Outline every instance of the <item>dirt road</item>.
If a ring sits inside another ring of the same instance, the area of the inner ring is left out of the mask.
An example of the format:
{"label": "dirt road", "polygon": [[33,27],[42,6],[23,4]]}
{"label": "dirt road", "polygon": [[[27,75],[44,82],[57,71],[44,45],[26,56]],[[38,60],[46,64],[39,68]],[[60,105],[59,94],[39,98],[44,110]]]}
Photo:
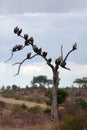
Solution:
{"label": "dirt road", "polygon": [[28,101],[21,100],[17,100],[9,98],[5,98],[0,96],[0,101],[1,101],[12,104],[23,104],[23,103],[29,107],[33,107],[34,106],[39,105],[44,108],[48,107],[47,106],[46,104],[41,104]]}

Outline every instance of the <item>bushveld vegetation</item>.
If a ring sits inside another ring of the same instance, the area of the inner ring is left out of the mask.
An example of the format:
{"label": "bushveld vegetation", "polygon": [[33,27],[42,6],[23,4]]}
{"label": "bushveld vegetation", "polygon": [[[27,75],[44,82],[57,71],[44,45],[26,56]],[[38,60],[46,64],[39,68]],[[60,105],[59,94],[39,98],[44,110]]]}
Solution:
{"label": "bushveld vegetation", "polygon": [[[15,130],[13,129],[20,130],[43,130],[85,130],[87,129],[87,93],[85,89],[86,88],[61,88],[63,89],[59,89],[60,93],[59,97],[61,97],[60,100],[60,104],[58,104],[59,121],[51,121],[50,118],[51,108],[49,104],[47,108],[43,108],[41,107],[36,105],[33,107],[29,107],[23,103],[24,104],[8,104],[2,101],[0,101],[0,124],[1,128],[3,128],[7,130]],[[38,86],[33,86],[29,88],[28,86],[25,88],[21,88],[17,86],[16,85],[16,89],[13,88],[15,87],[10,86],[9,89],[7,88],[4,90],[0,92],[0,96],[4,96],[7,98],[12,98],[16,100],[28,100],[29,102],[29,97],[33,102],[37,102],[35,98],[41,99],[40,100],[41,102],[39,103],[46,104],[48,100],[50,103],[51,101],[51,88],[42,87]]]}

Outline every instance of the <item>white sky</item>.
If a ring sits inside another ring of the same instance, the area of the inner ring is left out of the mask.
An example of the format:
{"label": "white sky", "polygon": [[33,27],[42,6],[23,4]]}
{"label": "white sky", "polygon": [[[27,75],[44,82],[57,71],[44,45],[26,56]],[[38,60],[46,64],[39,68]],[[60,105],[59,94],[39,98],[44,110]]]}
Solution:
{"label": "white sky", "polygon": [[22,51],[15,54],[14,55],[13,59],[7,63],[4,63],[5,60],[9,58],[10,54],[10,50],[14,45],[19,44],[23,44],[23,39],[19,38],[15,35],[14,36],[13,30],[15,26],[20,26],[18,27],[23,28],[23,34],[28,32],[29,36],[33,36],[36,44],[44,50],[48,52],[48,57],[52,57],[53,61],[54,62],[56,58],[60,56],[60,46],[63,45],[64,55],[69,51],[74,43],[77,42],[78,46],[78,49],[70,55],[67,61],[67,65],[71,70],[72,71],[68,71],[60,68],[59,70],[60,74],[60,87],[71,86],[75,78],[82,78],[83,76],[87,76],[87,61],[86,57],[87,49],[87,0],[43,0],[45,1],[37,0],[0,0],[0,86],[5,85],[5,86],[15,84],[25,88],[26,85],[30,85],[30,81],[32,80],[33,76],[42,75],[46,75],[49,77],[47,78],[52,78],[52,74],[51,70],[41,58],[36,58],[32,60],[30,60],[23,64],[21,68],[20,73],[18,76],[14,77],[14,74],[18,72],[17,71],[18,66],[12,66],[13,63],[23,60],[28,52],[32,51],[30,47],[27,48]]}

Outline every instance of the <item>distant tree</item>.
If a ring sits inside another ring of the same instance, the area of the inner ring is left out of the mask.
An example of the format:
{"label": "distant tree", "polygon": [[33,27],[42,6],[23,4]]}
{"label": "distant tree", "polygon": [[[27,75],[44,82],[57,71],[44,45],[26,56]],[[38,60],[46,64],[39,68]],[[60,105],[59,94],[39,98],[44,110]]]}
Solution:
{"label": "distant tree", "polygon": [[78,79],[74,79],[76,80],[72,82],[78,84],[79,88],[80,88],[82,84],[82,81],[79,77]]}
{"label": "distant tree", "polygon": [[76,80],[72,83],[74,83],[78,84],[79,88],[83,88],[87,89],[87,77],[82,77],[84,78],[80,78],[74,79]]}
{"label": "distant tree", "polygon": [[8,85],[6,88],[6,90],[10,90],[11,88],[12,87]]}
{"label": "distant tree", "polygon": [[52,65],[52,58],[47,58],[47,54],[48,54],[47,52],[42,50],[43,49],[36,46],[38,45],[34,44],[34,40],[33,37],[29,37],[29,35],[27,34],[22,35],[22,29],[18,28],[20,27],[15,27],[14,29],[14,33],[18,35],[16,36],[18,36],[24,39],[24,44],[22,45],[18,44],[20,45],[16,45],[12,48],[11,53],[11,57],[6,61],[8,61],[12,58],[14,53],[22,50],[27,46],[31,46],[34,53],[33,54],[30,52],[28,52],[25,59],[23,59],[23,61],[15,63],[12,65],[17,65],[17,64],[19,65],[17,74],[15,75],[18,75],[19,74],[21,65],[27,60],[35,58],[37,56],[39,56],[43,58],[47,64],[51,69],[53,74],[53,81],[52,96],[52,105],[51,112],[51,116],[53,120],[58,119],[58,115],[57,102],[57,90],[59,83],[59,70],[58,72],[59,66],[60,66],[65,69],[70,70],[70,68],[67,68],[66,65],[66,61],[70,53],[77,49],[77,44],[75,43],[72,47],[70,51],[69,51],[65,57],[64,59],[63,56],[63,49],[62,51],[63,46],[61,46],[61,56],[58,57],[58,55],[56,59],[55,58],[55,63],[54,61]]}
{"label": "distant tree", "polygon": [[51,83],[52,85],[52,80],[47,78],[47,76],[41,75],[37,76],[34,76],[32,81],[31,82],[32,85],[39,84],[40,88],[42,86],[48,85],[48,87]]}
{"label": "distant tree", "polygon": [[29,88],[29,86],[27,84],[25,88],[27,91]]}
{"label": "distant tree", "polygon": [[12,86],[12,90],[19,90],[20,89],[17,85],[13,84]]}
{"label": "distant tree", "polygon": [[1,90],[5,90],[5,86],[3,86],[2,85]]}

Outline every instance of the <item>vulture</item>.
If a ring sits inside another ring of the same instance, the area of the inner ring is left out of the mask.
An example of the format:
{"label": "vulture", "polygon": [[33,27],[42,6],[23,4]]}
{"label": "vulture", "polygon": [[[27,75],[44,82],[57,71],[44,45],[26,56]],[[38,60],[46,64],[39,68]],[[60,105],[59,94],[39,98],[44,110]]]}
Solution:
{"label": "vulture", "polygon": [[29,38],[28,34],[24,34],[24,39],[27,40],[28,40],[28,36]]}
{"label": "vulture", "polygon": [[51,58],[50,58],[46,61],[50,64],[52,60]]}
{"label": "vulture", "polygon": [[42,51],[42,55],[45,59],[47,55],[47,52],[44,51],[43,53]]}
{"label": "vulture", "polygon": [[76,42],[73,46],[73,50],[76,50],[77,48],[77,44]]}
{"label": "vulture", "polygon": [[17,33],[19,30],[18,26],[14,28],[14,33]]}
{"label": "vulture", "polygon": [[42,48],[39,48],[38,50],[38,54],[41,54],[42,50]]}
{"label": "vulture", "polygon": [[55,64],[60,65],[62,60],[62,59],[61,55],[59,58],[55,60]]}
{"label": "vulture", "polygon": [[38,53],[38,47],[35,45],[33,45],[33,49],[35,53]]}
{"label": "vulture", "polygon": [[20,36],[22,32],[22,29],[20,29],[17,33],[18,36]]}
{"label": "vulture", "polygon": [[27,59],[29,59],[31,57],[31,53],[28,53],[27,55]]}
{"label": "vulture", "polygon": [[32,46],[34,42],[34,41],[33,37],[31,37],[29,38],[29,42]]}

